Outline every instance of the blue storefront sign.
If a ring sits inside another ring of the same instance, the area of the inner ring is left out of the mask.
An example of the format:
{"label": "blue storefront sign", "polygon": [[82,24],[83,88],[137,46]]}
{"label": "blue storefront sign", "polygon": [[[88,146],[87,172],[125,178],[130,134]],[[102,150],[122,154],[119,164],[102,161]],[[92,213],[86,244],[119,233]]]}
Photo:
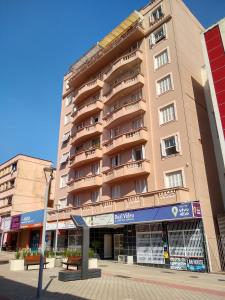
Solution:
{"label": "blue storefront sign", "polygon": [[193,218],[196,216],[193,213],[193,204],[194,203],[190,202],[189,203],[166,206],[150,208],[137,210],[118,212],[119,213],[114,213],[114,224],[127,224],[132,223],[149,222],[153,222],[167,220],[173,220]]}
{"label": "blue storefront sign", "polygon": [[28,212],[21,215],[21,219],[20,222],[21,228],[33,227],[42,226],[44,214],[44,210],[38,210],[36,211]]}

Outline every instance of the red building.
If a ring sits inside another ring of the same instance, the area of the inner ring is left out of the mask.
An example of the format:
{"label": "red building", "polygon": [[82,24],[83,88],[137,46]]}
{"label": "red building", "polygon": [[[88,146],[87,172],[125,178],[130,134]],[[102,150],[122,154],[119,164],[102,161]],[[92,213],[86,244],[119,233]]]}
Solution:
{"label": "red building", "polygon": [[[202,35],[202,42],[205,61],[205,67],[207,75],[205,82],[205,90],[207,102],[207,106],[210,120],[214,146],[217,162],[218,171],[223,199],[224,207],[225,209],[225,18],[216,24],[207,29]],[[219,224],[222,222],[220,229],[225,227],[225,216],[218,218]],[[222,234],[225,234],[225,228],[223,230]]]}

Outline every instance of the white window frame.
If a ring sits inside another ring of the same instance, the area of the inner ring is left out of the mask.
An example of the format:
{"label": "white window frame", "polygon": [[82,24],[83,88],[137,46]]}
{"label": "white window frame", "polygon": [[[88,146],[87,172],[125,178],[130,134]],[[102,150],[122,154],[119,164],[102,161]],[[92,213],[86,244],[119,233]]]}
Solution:
{"label": "white window frame", "polygon": [[66,143],[70,137],[70,133],[71,134],[69,130],[68,132],[64,133],[62,139],[62,143]]}
{"label": "white window frame", "polygon": [[67,113],[64,117],[64,125],[66,125],[70,123],[71,119],[71,113]]}
{"label": "white window frame", "polygon": [[67,152],[63,153],[61,158],[60,163],[63,164],[67,162],[70,156],[70,152]]}
{"label": "white window frame", "polygon": [[[168,136],[163,137],[160,139],[161,153],[162,158],[171,157],[169,156],[179,155],[177,154],[181,155],[182,154],[181,149],[181,145],[180,136],[179,132],[175,132],[177,133],[174,133]],[[165,141],[166,140],[170,138],[173,138],[171,137],[175,137],[175,141],[176,145],[175,145],[177,153],[172,154],[168,155],[166,154]]]}
{"label": "white window frame", "polygon": [[153,13],[159,9],[160,8],[161,8],[162,16],[162,18],[164,14],[163,13],[163,5],[161,4],[162,5],[158,5],[155,9],[150,12],[149,19],[150,25],[152,25],[159,20],[161,19],[159,18],[156,20],[153,19]]}
{"label": "white window frame", "polygon": [[[170,62],[171,64],[170,55],[169,47],[167,47],[163,49],[158,52],[153,56],[153,60],[154,70],[155,71],[162,68],[164,66],[168,65]],[[158,67],[157,64],[157,57],[161,55],[163,52],[167,51],[167,63],[164,64]]]}
{"label": "white window frame", "polygon": [[91,191],[91,202],[94,203],[98,202],[100,198],[100,190],[93,190],[95,191]]}
{"label": "white window frame", "polygon": [[72,100],[73,96],[70,94],[66,97],[65,102],[65,107],[69,106],[72,102]]}
{"label": "white window frame", "polygon": [[[68,174],[65,174],[61,176],[60,179],[60,188],[65,188],[67,186],[68,178]],[[65,178],[66,180],[64,184],[64,179],[62,178]]]}
{"label": "white window frame", "polygon": [[121,189],[120,185],[116,184],[112,186],[111,187],[111,198],[113,199],[117,199],[121,198]]}
{"label": "white window frame", "polygon": [[[121,157],[119,153],[114,155],[111,157],[111,167],[113,168],[119,166],[121,163]],[[115,164],[116,158],[117,156],[118,158],[118,165]]]}
{"label": "white window frame", "polygon": [[132,161],[136,161],[135,158],[135,150],[140,149],[141,149],[142,157],[141,161],[142,160],[146,159],[145,158],[145,145],[142,145],[132,148]]}
{"label": "white window frame", "polygon": [[147,179],[145,178],[142,178],[135,180],[135,190],[136,194],[138,194],[147,193],[148,192],[148,188]]}
{"label": "white window frame", "polygon": [[[173,76],[172,72],[170,72],[159,78],[155,81],[156,89],[156,93],[158,97],[167,93],[174,90],[174,85]],[[170,76],[171,82],[171,87],[170,89],[166,91],[161,93],[160,90],[160,84],[159,82],[168,77]]]}
{"label": "white window frame", "polygon": [[[144,127],[144,121],[142,116],[138,118],[137,118],[132,121],[132,128],[133,130],[137,130]],[[140,126],[137,126],[137,125],[140,120]]]}
{"label": "white window frame", "polygon": [[[149,38],[149,42],[150,48],[154,47],[155,46],[161,42],[162,41],[168,38],[167,30],[167,26],[165,22],[164,24],[163,24],[153,32],[150,34]],[[162,27],[163,27],[164,35],[164,37],[157,41],[155,40],[155,36],[156,32],[160,30],[161,28]]]}
{"label": "white window frame", "polygon": [[[165,105],[161,106],[158,108],[159,124],[161,126],[165,125],[171,122],[177,121],[178,119],[177,114],[177,110],[176,103],[177,102],[173,101],[171,102],[170,102]],[[163,119],[162,116],[161,111],[167,107],[172,106],[173,104],[174,110],[174,119],[163,123]]]}
{"label": "white window frame", "polygon": [[98,162],[96,163],[94,163],[90,165],[90,171],[93,176],[98,175],[99,175],[100,171],[100,163]]}
{"label": "white window frame", "polygon": [[185,176],[184,168],[178,168],[176,169],[168,170],[164,172],[163,171],[164,177],[164,184],[165,188],[177,188],[175,187],[169,187],[168,180],[168,174],[177,172],[181,172],[183,184],[183,186],[176,186],[179,187],[186,187],[186,183]]}
{"label": "white window frame", "polygon": [[[59,199],[59,204],[58,202],[59,206],[59,209],[63,209],[63,208],[67,207],[68,203],[67,205],[67,198],[66,197],[64,198]],[[63,205],[61,204],[64,203]]]}

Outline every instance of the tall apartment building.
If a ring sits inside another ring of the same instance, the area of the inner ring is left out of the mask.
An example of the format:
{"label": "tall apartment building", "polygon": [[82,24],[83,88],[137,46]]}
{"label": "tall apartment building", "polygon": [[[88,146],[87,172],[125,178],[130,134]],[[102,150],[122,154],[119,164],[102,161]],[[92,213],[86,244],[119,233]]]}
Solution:
{"label": "tall apartment building", "polygon": [[[52,165],[51,161],[36,158],[21,154],[19,154],[0,165],[0,199],[1,239],[1,246],[7,245],[6,249],[25,248],[27,247],[32,248],[38,247],[39,243],[40,243],[43,213],[46,184],[46,176],[43,168],[48,168]],[[55,190],[54,179],[51,187],[48,206],[54,208],[54,196]]]}
{"label": "tall apartment building", "polygon": [[139,11],[135,11],[73,65],[68,73],[64,78],[58,152],[58,163],[56,181],[56,201],[61,205],[58,214],[52,212],[48,217],[48,230],[56,230],[56,218],[59,217],[59,228],[63,229],[59,237],[59,247],[78,247],[80,239],[70,220],[70,214],[82,215],[91,228],[90,233],[90,244],[102,258],[127,259],[136,263],[148,265],[162,265],[173,269],[206,270],[220,270],[220,263],[216,237],[217,231],[214,218],[222,207],[209,125],[205,103],[201,74],[201,68],[204,64],[200,36],[203,28],[181,0],[155,0]]}

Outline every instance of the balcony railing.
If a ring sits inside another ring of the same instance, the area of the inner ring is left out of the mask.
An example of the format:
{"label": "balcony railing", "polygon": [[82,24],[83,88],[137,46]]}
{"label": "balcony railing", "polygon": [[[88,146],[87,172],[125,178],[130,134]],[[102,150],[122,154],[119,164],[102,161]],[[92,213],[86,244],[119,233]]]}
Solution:
{"label": "balcony railing", "polygon": [[120,67],[124,66],[133,62],[137,62],[137,61],[141,62],[143,59],[142,51],[139,49],[137,50],[136,50],[131,53],[129,53],[118,59],[111,65],[111,67],[106,74],[106,79],[110,79],[109,78],[114,72],[115,71],[119,69]]}
{"label": "balcony railing", "polygon": [[106,127],[110,126],[115,125],[116,120],[118,123],[121,119],[125,120],[135,116],[140,113],[146,112],[146,104],[144,100],[137,100],[139,101],[132,102],[124,105],[109,113],[104,116],[105,121],[104,122],[105,127]]}
{"label": "balcony railing", "polygon": [[102,78],[97,78],[99,79],[95,79],[87,83],[86,83],[80,87],[77,93],[74,98],[74,103],[78,103],[77,102],[82,99],[80,98],[86,97],[90,94],[95,92],[102,88],[104,83],[103,84]]}
{"label": "balcony railing", "polygon": [[72,66],[71,71],[75,73],[70,77],[69,84],[71,86],[76,82],[78,82],[78,78],[83,78],[90,73],[95,66],[102,61],[104,61],[104,65],[111,61],[114,57],[118,55],[118,49],[121,49],[121,51],[125,51],[125,49],[126,49],[136,41],[140,39],[145,36],[145,32],[142,23],[142,22],[137,21],[139,22],[136,22],[132,28],[131,28],[124,34],[113,42],[107,47],[103,49],[99,49],[99,51],[89,59],[80,65],[80,67],[73,71],[73,67]]}
{"label": "balcony railing", "polygon": [[143,160],[139,161],[135,161],[128,163],[124,165],[120,165],[108,170],[104,172],[104,182],[113,182],[132,177],[148,174],[150,173],[150,162],[147,160]]}
{"label": "balcony railing", "polygon": [[[175,204],[185,202],[190,202],[190,196],[188,188],[179,187],[174,188],[158,190],[141,194],[137,194],[125,197],[112,200],[111,199],[94,203],[89,204],[85,204],[81,207],[77,208],[70,208],[59,213],[59,219],[70,219],[70,214],[78,214],[84,216],[89,216],[93,215],[109,213],[121,211],[125,211],[131,209],[137,209],[161,206]],[[56,221],[58,214],[56,210],[55,213],[48,214],[48,221]]]}
{"label": "balcony railing", "polygon": [[124,93],[125,88],[128,92],[131,88],[133,88],[137,86],[143,86],[144,84],[144,79],[143,75],[139,74],[127,79],[117,83],[118,84],[113,87],[108,95],[104,97],[104,101],[105,103],[109,101],[110,99],[118,94],[118,97],[121,91],[123,91]]}
{"label": "balcony railing", "polygon": [[148,139],[148,133],[146,128],[138,128],[140,129],[133,130],[122,134],[115,137],[104,143],[104,153],[111,154],[121,148],[124,149],[128,148],[137,144],[140,144],[146,142]]}
{"label": "balcony railing", "polygon": [[72,137],[71,142],[71,144],[73,144],[79,140],[80,141],[84,139],[88,138],[93,135],[102,133],[103,129],[102,127],[102,123],[98,123],[84,127],[77,131],[76,132]]}
{"label": "balcony railing", "polygon": [[75,192],[86,189],[98,187],[102,185],[102,175],[92,175],[88,176],[80,178],[73,180],[68,183],[69,187],[69,193]]}
{"label": "balcony railing", "polygon": [[94,114],[103,109],[103,105],[102,101],[98,100],[97,100],[79,107],[79,109],[74,109],[73,114],[72,112],[73,122],[77,122],[80,118],[85,118],[89,116],[90,114]]}
{"label": "balcony railing", "polygon": [[93,161],[101,158],[102,156],[102,149],[98,148],[93,148],[91,149],[77,153],[71,158],[70,163],[70,167],[77,167],[82,165],[85,164],[89,163]]}

